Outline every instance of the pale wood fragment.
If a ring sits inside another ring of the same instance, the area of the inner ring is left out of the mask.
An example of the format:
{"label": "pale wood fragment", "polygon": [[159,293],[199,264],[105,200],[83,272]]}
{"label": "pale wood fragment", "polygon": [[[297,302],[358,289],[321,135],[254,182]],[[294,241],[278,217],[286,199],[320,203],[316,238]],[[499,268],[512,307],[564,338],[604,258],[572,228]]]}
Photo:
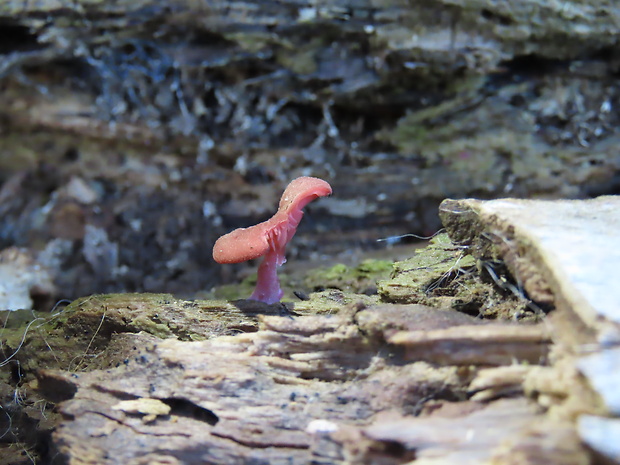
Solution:
{"label": "pale wood fragment", "polygon": [[548,346],[551,341],[549,333],[544,325],[526,325],[495,324],[480,326],[464,326],[428,331],[414,331],[398,332],[388,339],[388,342],[405,348],[407,360],[426,360],[438,363],[447,364],[505,365],[521,361],[539,363],[543,361],[548,351]]}
{"label": "pale wood fragment", "polygon": [[584,441],[591,447],[596,450],[615,463],[620,463],[620,429],[620,420],[601,417],[590,415],[584,415],[579,418],[578,425],[579,434]]}
{"label": "pale wood fragment", "polygon": [[578,369],[585,375],[592,386],[601,396],[609,412],[616,416],[620,416],[620,347],[612,348],[590,355],[580,358],[577,362]]}
{"label": "pale wood fragment", "polygon": [[479,370],[469,386],[469,391],[473,393],[471,400],[478,401],[486,401],[501,397],[518,395],[523,393],[523,383],[528,373],[532,370],[532,366],[528,365],[510,365]]}

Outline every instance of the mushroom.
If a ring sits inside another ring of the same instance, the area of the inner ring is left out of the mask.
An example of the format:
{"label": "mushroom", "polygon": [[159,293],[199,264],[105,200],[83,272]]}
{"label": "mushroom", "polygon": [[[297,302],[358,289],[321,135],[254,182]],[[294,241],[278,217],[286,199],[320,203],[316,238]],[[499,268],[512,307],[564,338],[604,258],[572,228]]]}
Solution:
{"label": "mushroom", "polygon": [[310,202],[317,198],[332,194],[331,186],[326,181],[312,177],[299,177],[291,182],[284,191],[279,204],[279,208],[273,217],[266,221],[250,227],[237,229],[219,238],[214,245],[213,252],[213,259],[220,264],[238,263],[264,256],[263,260],[258,269],[256,288],[249,298],[270,304],[279,302],[283,294],[277,274],[277,268],[286,262],[285,249],[287,244],[295,234],[297,227],[303,216],[303,208]]}

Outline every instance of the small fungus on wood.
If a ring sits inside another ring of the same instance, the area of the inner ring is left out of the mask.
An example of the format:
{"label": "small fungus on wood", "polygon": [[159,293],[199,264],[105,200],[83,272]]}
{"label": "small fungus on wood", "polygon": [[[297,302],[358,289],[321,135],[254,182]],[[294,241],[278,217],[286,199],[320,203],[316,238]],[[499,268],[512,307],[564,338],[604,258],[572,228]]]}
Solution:
{"label": "small fungus on wood", "polygon": [[291,182],[284,191],[279,204],[279,209],[273,217],[266,221],[250,227],[237,229],[219,238],[214,245],[213,256],[215,261],[222,264],[237,263],[257,258],[264,257],[258,269],[257,282],[256,287],[250,298],[270,304],[279,302],[283,294],[277,274],[277,268],[286,262],[285,248],[296,232],[297,227],[303,216],[303,208],[310,202],[317,198],[332,194],[331,186],[326,181],[312,177],[299,177]]}

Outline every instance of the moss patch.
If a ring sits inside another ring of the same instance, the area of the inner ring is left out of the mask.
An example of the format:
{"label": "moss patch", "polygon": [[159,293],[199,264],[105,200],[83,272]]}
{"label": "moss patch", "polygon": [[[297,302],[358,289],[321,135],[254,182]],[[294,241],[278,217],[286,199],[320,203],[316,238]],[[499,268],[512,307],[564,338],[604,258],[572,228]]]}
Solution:
{"label": "moss patch", "polygon": [[509,282],[511,278],[501,263],[477,261],[474,257],[466,254],[465,250],[452,244],[446,234],[442,234],[432,239],[428,247],[416,251],[415,256],[407,260],[395,263],[391,278],[378,283],[379,295],[383,301],[397,303],[413,303],[446,308],[451,308],[460,312],[486,319],[536,319],[540,317],[528,309],[529,300],[520,295],[515,295],[501,286],[502,282]]}
{"label": "moss patch", "polygon": [[372,294],[376,293],[376,289],[377,281],[388,277],[392,269],[392,261],[369,259],[363,261],[356,266],[347,266],[343,264],[338,264],[326,269],[316,269],[309,272],[304,280],[304,285],[308,288],[316,291],[326,289],[337,289],[343,291],[364,294]]}

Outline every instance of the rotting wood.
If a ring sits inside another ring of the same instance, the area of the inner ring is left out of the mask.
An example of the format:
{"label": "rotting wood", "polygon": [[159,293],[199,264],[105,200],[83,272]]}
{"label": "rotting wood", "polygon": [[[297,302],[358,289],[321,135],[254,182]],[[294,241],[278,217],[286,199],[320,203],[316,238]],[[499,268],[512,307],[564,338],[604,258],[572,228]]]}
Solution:
{"label": "rotting wood", "polygon": [[[110,457],[130,463],[145,454],[155,454],[161,438],[166,437],[168,453],[186,463],[214,462],[219,463],[242,463],[243,457],[283,464],[289,458],[296,464],[322,457],[323,433],[316,420],[339,426],[363,425],[378,412],[395,409],[412,413],[419,412],[435,391],[452,398],[464,397],[473,372],[448,362],[439,367],[424,362],[404,363],[402,356],[384,343],[396,331],[416,326],[420,331],[445,331],[454,324],[459,328],[489,328],[503,325],[462,326],[474,318],[418,305],[366,307],[360,304],[342,308],[337,314],[293,317],[265,316],[260,318],[260,331],[195,342],[157,339],[144,333],[118,335],[116,339],[126,340],[120,345],[139,347],[124,363],[106,370],[75,374],[53,371],[39,372],[39,390],[47,397],[61,402],[61,413],[65,419],[54,435],[54,442],[67,459],[76,463],[91,459],[99,463],[114,463]],[[508,324],[508,340],[516,339],[512,325]],[[342,463],[341,459],[324,459],[326,463]],[[385,324],[370,330],[380,318]],[[82,445],[93,443],[87,452]],[[490,348],[481,344],[480,353]]]}
{"label": "rotting wood", "polygon": [[522,325],[518,326],[489,324],[482,326],[460,326],[452,328],[426,331],[422,330],[399,332],[389,338],[388,342],[405,348],[406,360],[424,360],[440,364],[457,365],[504,365],[512,363],[525,362],[539,364],[544,363],[551,340],[550,334],[544,326],[540,325],[532,326]]}
{"label": "rotting wood", "polygon": [[[465,200],[459,201],[447,200],[443,202],[440,211],[448,232],[456,242],[464,246],[479,259],[501,258],[512,272],[515,279],[534,300],[553,301],[557,309],[547,321],[556,344],[550,367],[538,367],[529,371],[524,382],[525,391],[536,395],[540,404],[548,408],[550,415],[574,420],[585,415],[579,431],[584,441],[596,446],[602,454],[613,458],[615,453],[602,438],[609,438],[620,412],[617,387],[620,383],[620,373],[617,362],[620,339],[620,292],[608,279],[616,273],[619,260],[620,236],[618,232],[620,197],[604,196],[586,201],[536,201],[505,199],[489,201]],[[588,435],[582,424],[591,424],[595,431]],[[599,416],[611,416],[615,419],[609,421]]]}
{"label": "rotting wood", "polygon": [[[445,200],[440,208],[440,213],[448,231],[454,241],[469,248],[470,252],[480,259],[489,259],[496,255],[501,257],[523,288],[536,302],[553,302],[556,297],[565,308],[565,312],[571,311],[576,313],[586,325],[601,332],[605,323],[597,321],[602,317],[611,323],[620,325],[620,297],[615,289],[609,289],[605,277],[613,271],[615,263],[620,262],[620,239],[616,231],[616,225],[620,224],[620,198],[613,196],[605,196],[587,201],[539,201],[506,199],[484,202],[473,200],[454,201]],[[606,333],[612,330],[614,326],[608,326]]]}
{"label": "rotting wood", "polygon": [[[416,404],[437,387],[459,390],[460,379],[455,368],[434,369],[423,363],[385,368],[373,345],[360,346],[352,343],[361,337],[355,329],[333,332],[344,323],[342,317],[301,317],[293,322],[287,318],[272,317],[265,321],[279,324],[268,330],[192,343],[173,340],[161,341],[145,335],[125,335],[145,349],[127,363],[113,369],[74,375],[42,371],[39,378],[40,389],[54,388],[45,394],[56,399],[64,392],[77,391],[72,399],[64,401],[61,412],[67,418],[55,434],[55,442],[74,464],[89,459],[101,463],[130,463],[138,457],[156,451],[162,438],[166,438],[168,454],[184,458],[182,463],[201,463],[211,461],[219,463],[243,463],[250,458],[268,460],[273,463],[307,463],[313,455],[313,436],[305,430],[312,420],[358,423],[382,409]],[[170,416],[159,415],[145,422],[143,413],[130,414],[114,408],[122,399],[157,399],[171,406]],[[296,359],[295,353],[315,354],[316,358]],[[88,454],[81,446],[93,442]],[[347,363],[350,368],[348,372],[342,370]],[[300,333],[309,340],[300,341]],[[119,434],[124,442],[116,441]],[[291,353],[281,352],[288,347]]]}
{"label": "rotting wood", "polygon": [[499,401],[489,405],[460,403],[450,408],[439,409],[424,417],[404,417],[394,412],[378,415],[369,426],[358,428],[345,428],[333,434],[334,439],[345,445],[345,463],[413,463],[422,465],[443,464],[540,463],[586,465],[589,461],[588,455],[576,439],[574,429],[563,427],[559,428],[540,414],[536,406],[521,399]]}

